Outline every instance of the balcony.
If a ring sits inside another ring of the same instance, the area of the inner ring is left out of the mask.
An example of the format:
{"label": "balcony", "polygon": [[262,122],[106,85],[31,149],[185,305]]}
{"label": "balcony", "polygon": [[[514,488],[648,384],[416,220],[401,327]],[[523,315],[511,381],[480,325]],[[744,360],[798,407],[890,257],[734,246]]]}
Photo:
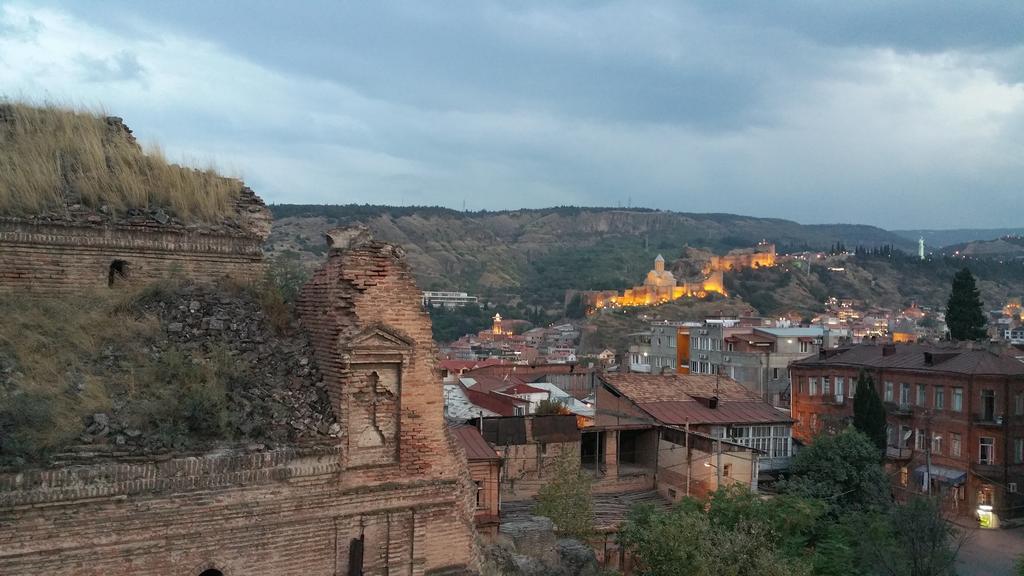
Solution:
{"label": "balcony", "polygon": [[887,446],[886,449],[886,458],[900,461],[912,459],[911,458],[913,454],[913,449],[906,447]]}
{"label": "balcony", "polygon": [[982,414],[974,414],[972,418],[974,424],[979,426],[994,427],[1002,427],[1004,424],[1004,418],[1002,415]]}
{"label": "balcony", "polygon": [[885,409],[891,414],[897,416],[912,416],[912,406],[908,403],[885,402]]}

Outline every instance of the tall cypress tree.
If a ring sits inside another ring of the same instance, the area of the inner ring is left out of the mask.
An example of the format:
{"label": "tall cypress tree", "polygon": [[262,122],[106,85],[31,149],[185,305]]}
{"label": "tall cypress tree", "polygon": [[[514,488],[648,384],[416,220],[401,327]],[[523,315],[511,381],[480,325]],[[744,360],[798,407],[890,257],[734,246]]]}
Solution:
{"label": "tall cypress tree", "polygon": [[983,310],[979,292],[976,286],[975,279],[969,269],[965,267],[954,276],[952,283],[952,290],[946,307],[946,322],[952,338],[956,340],[982,340],[987,337],[985,316]]}
{"label": "tall cypress tree", "polygon": [[885,409],[875,387],[871,376],[862,370],[857,378],[856,395],[854,401],[854,427],[865,434],[880,450],[884,450],[887,442]]}

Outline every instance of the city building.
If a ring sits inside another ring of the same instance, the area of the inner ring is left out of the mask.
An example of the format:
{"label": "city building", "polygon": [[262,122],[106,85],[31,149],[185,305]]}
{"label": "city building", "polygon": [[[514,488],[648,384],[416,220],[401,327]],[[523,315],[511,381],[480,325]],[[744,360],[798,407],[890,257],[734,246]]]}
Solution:
{"label": "city building", "polygon": [[478,305],[478,297],[469,295],[465,292],[439,291],[422,291],[421,302],[424,307],[440,307],[452,309],[462,307],[471,304]]}
{"label": "city building", "polygon": [[864,344],[833,350],[821,350],[817,355],[790,365],[794,385],[792,413],[797,422],[794,435],[802,441],[811,442],[816,434],[838,431],[851,423],[857,377],[862,371],[871,377],[887,412],[888,434],[887,465],[894,479],[894,488],[902,494],[921,491],[939,494],[948,507],[961,513],[992,512],[995,519],[1024,515],[1024,501],[1019,490],[1024,487],[1024,362],[980,348],[892,343],[879,345]]}
{"label": "city building", "polygon": [[688,373],[690,369],[690,348],[689,333],[690,329],[700,327],[702,323],[696,322],[684,322],[660,321],[651,324],[651,347],[649,364],[653,373]]}
{"label": "city building", "polygon": [[789,363],[816,354],[821,348],[834,348],[848,339],[848,331],[817,326],[805,327],[775,327],[754,326],[739,320],[707,321],[700,327],[690,328],[690,372],[694,374],[722,374],[737,381],[775,406],[789,406],[790,388]]}
{"label": "city building", "polygon": [[[658,490],[673,500],[689,495],[702,495],[725,483],[743,483],[756,491],[760,476],[787,468],[792,454],[791,420],[788,414],[769,405],[737,382],[722,376],[631,374],[608,374],[600,375],[595,426],[584,431],[582,439],[583,466],[596,465],[598,470],[615,470],[620,477],[625,472],[648,474]],[[705,439],[697,441],[704,447],[697,453],[688,454],[686,433],[698,434]]]}

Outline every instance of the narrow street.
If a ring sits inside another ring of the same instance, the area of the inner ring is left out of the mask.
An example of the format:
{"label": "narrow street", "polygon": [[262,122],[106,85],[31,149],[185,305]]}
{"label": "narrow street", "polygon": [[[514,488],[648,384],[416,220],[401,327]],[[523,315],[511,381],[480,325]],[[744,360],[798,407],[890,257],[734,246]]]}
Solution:
{"label": "narrow street", "polygon": [[968,536],[957,559],[957,575],[962,576],[997,576],[1012,575],[1014,561],[1018,555],[1024,554],[1024,528],[1002,529],[990,530],[973,527],[967,528]]}

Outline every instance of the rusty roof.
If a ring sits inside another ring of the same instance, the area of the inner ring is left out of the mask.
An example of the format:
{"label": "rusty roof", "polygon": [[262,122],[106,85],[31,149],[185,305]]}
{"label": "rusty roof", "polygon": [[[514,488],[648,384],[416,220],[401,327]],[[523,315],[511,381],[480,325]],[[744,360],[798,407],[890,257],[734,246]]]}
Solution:
{"label": "rusty roof", "polygon": [[475,426],[463,424],[455,424],[449,426],[456,440],[462,447],[469,461],[488,460],[500,460],[500,457],[490,444],[486,441]]}
{"label": "rusty roof", "polygon": [[638,406],[663,424],[682,426],[686,424],[753,424],[784,423],[793,421],[788,415],[760,400],[752,401],[721,401],[717,408],[713,409],[698,401],[686,400],[688,401],[670,401],[646,403],[639,403]]}
{"label": "rusty roof", "polygon": [[665,401],[692,400],[692,398],[709,398],[717,395],[720,400],[752,400],[761,401],[760,397],[734,380],[725,376],[686,374],[678,374],[658,375],[638,373],[608,373],[601,375],[601,379],[638,404]]}
{"label": "rusty roof", "polygon": [[510,396],[503,396],[492,394],[469,388],[463,386],[463,390],[468,400],[474,405],[502,416],[511,416],[515,414],[515,407],[528,405],[528,402],[523,401]]}
{"label": "rusty roof", "polygon": [[[971,375],[1024,376],[1024,363],[1010,356],[998,354],[986,349],[974,349],[963,346],[945,346],[926,344],[903,344],[887,345],[861,344],[844,349],[826,358],[815,356],[792,363],[792,367],[846,367],[938,372]],[[883,353],[887,347],[890,351],[889,356]]]}
{"label": "rusty roof", "polygon": [[[602,380],[661,423],[670,425],[701,424],[755,424],[792,422],[791,418],[785,413],[772,407],[756,394],[730,378],[722,376],[685,374],[659,375],[626,373],[602,375]],[[716,408],[710,408],[707,399],[717,395],[719,399]]]}

